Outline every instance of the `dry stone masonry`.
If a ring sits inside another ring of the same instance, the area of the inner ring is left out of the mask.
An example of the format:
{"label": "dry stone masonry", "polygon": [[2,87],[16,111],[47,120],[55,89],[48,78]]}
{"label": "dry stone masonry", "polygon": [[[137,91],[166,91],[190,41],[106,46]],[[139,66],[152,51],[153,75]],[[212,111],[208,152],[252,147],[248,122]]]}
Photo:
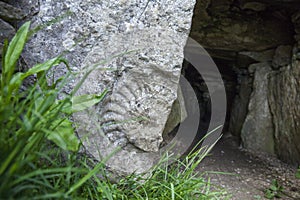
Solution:
{"label": "dry stone masonry", "polygon": [[[191,36],[206,48],[213,57],[222,73],[227,90],[230,111],[228,115],[228,130],[233,135],[238,137],[245,148],[258,152],[266,152],[277,155],[281,159],[292,164],[300,164],[300,109],[299,105],[300,93],[299,59],[300,27],[300,2],[296,0],[213,0],[199,0],[196,5],[191,32]],[[206,91],[200,88],[200,93]],[[233,70],[236,75],[231,75]],[[237,87],[231,87],[233,83]]]}

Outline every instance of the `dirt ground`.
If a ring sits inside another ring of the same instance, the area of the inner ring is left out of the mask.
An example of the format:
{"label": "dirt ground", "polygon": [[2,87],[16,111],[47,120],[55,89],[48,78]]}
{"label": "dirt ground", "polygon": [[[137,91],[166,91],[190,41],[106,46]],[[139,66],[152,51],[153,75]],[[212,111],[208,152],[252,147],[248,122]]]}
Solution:
{"label": "dirt ground", "polygon": [[300,200],[300,179],[295,178],[297,168],[286,164],[274,157],[262,154],[258,155],[253,154],[240,148],[232,136],[226,136],[221,139],[214,148],[208,157],[205,158],[198,168],[201,171],[223,172],[221,173],[208,173],[208,175],[211,179],[211,183],[219,185],[229,192],[232,200],[261,200],[265,199],[265,191],[272,185],[272,180],[276,180],[283,188],[280,199],[285,200]]}

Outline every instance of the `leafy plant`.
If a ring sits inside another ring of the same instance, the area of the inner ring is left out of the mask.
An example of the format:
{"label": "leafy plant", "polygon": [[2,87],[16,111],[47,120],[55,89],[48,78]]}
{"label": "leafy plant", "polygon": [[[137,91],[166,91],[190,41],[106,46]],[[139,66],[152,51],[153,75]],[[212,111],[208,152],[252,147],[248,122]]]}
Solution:
{"label": "leafy plant", "polygon": [[[95,184],[91,187],[89,189],[96,193],[97,197],[101,196],[101,199],[106,200],[122,199],[127,200],[154,199],[160,200],[161,199],[203,200],[226,199],[230,199],[229,195],[225,191],[220,189],[218,186],[211,184],[209,180],[204,179],[201,173],[196,170],[197,167],[208,151],[204,152],[202,147],[202,149],[190,154],[182,160],[175,159],[166,154],[161,158],[158,164],[153,167],[150,171],[143,174],[133,174],[122,178],[116,182],[111,182],[106,170],[104,168],[100,168],[99,174],[104,178],[100,179],[94,175]],[[168,165],[171,161],[175,161],[172,165]]]}
{"label": "leafy plant", "polygon": [[296,173],[296,178],[300,179],[300,165]]}
{"label": "leafy plant", "polygon": [[261,200],[263,198],[259,195],[254,195],[253,198],[257,200]]}
{"label": "leafy plant", "polygon": [[273,180],[270,186],[265,192],[265,197],[269,199],[280,198],[282,196],[283,192],[283,187],[279,184],[277,180]]}
{"label": "leafy plant", "polygon": [[[51,141],[64,150],[77,151],[79,147],[79,141],[75,134],[71,123],[67,117],[72,113],[74,108],[78,111],[98,103],[102,99],[105,94],[97,95],[89,95],[73,97],[69,95],[62,100],[57,100],[58,94],[70,75],[70,73],[53,84],[48,84],[46,78],[46,74],[51,67],[61,64],[68,66],[66,60],[59,56],[40,64],[34,66],[25,72],[15,72],[16,65],[25,44],[30,31],[29,30],[30,22],[26,22],[18,31],[9,44],[6,40],[3,47],[2,72],[0,79],[0,124],[1,128],[0,133],[0,178],[1,182],[0,187],[0,193],[1,195],[12,191],[8,190],[15,187],[15,177],[26,173],[29,164],[38,160],[37,152],[39,152],[47,139]],[[24,80],[33,75],[37,75],[37,80],[32,86],[28,86],[24,91],[20,89]]]}
{"label": "leafy plant", "polygon": [[199,150],[192,154],[188,155],[185,159],[181,160],[176,160],[171,166],[167,166],[170,161],[168,156],[165,156],[160,162],[153,170],[151,173],[152,175],[148,179],[142,178],[146,175],[138,177],[139,182],[135,182],[135,184],[130,184],[130,181],[123,181],[124,186],[130,187],[131,189],[127,191],[126,196],[130,198],[127,199],[146,199],[147,197],[151,197],[154,199],[183,199],[181,200],[189,199],[193,200],[194,199],[208,200],[213,199],[220,199],[221,196],[224,199],[230,199],[226,191],[223,191],[215,185],[211,184],[209,180],[205,180],[200,173],[196,171],[196,168],[200,163],[205,154]]}

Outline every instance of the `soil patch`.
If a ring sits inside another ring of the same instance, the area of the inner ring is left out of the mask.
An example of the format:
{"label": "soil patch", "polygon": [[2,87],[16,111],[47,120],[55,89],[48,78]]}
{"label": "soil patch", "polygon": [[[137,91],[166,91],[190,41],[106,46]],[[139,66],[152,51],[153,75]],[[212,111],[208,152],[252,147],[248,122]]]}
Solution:
{"label": "soil patch", "polygon": [[[266,191],[271,185],[273,180],[276,180],[284,188],[280,199],[289,200],[300,200],[300,179],[295,178],[297,168],[286,164],[274,157],[264,154],[254,154],[239,147],[235,139],[230,136],[222,138],[217,144],[209,155],[203,161],[198,168],[201,171],[208,171],[208,177],[210,177],[211,183],[218,185],[222,187],[229,192],[233,196],[229,199],[238,200],[251,200],[266,199],[264,196]],[[222,172],[220,173],[209,173],[210,172]]]}

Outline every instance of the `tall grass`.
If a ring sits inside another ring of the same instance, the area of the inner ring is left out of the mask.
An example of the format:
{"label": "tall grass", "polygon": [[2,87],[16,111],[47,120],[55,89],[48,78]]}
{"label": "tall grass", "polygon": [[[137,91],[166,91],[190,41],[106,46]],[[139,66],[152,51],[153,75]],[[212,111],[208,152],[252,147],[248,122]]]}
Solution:
{"label": "tall grass", "polygon": [[[0,79],[0,123],[1,127],[0,134],[0,181],[0,192],[1,196],[9,196],[20,190],[15,188],[20,182],[20,179],[25,180],[21,177],[36,168],[35,164],[40,162],[41,158],[41,150],[49,145],[48,140],[54,143],[62,149],[76,152],[79,148],[80,143],[74,132],[71,121],[67,118],[75,107],[79,111],[83,105],[92,105],[98,102],[103,98],[104,94],[96,95],[89,95],[74,97],[67,95],[61,100],[57,100],[58,95],[71,74],[71,71],[64,77],[62,77],[52,84],[48,84],[46,78],[46,74],[50,68],[63,63],[68,69],[68,64],[63,58],[59,56],[40,64],[34,66],[25,72],[19,72],[15,73],[16,65],[25,44],[30,33],[29,28],[31,24],[27,21],[18,31],[9,44],[5,41],[3,50],[2,63],[2,71]],[[20,90],[25,79],[34,75],[36,76],[37,80],[33,85],[29,86],[24,90]],[[33,187],[33,185],[22,186],[22,190]]]}
{"label": "tall grass", "polygon": [[[78,148],[79,143],[74,135],[69,134],[72,129],[71,124],[59,114],[64,104],[68,103],[68,99],[64,102],[59,103],[55,100],[58,94],[58,89],[52,89],[46,84],[45,73],[50,67],[66,62],[58,57],[50,60],[42,64],[38,64],[26,72],[22,72],[14,73],[18,59],[25,44],[29,31],[30,22],[27,22],[20,28],[10,43],[6,41],[3,49],[2,72],[0,82],[1,86],[0,91],[0,122],[1,126],[0,143],[1,158],[0,175],[1,182],[0,191],[1,194],[9,194],[14,186],[16,176],[27,170],[29,163],[37,160],[37,156],[34,152],[38,152],[45,138],[51,138],[59,144],[69,145],[74,150]],[[24,79],[34,74],[38,75],[39,79],[34,85],[22,92],[20,88]],[[61,127],[67,129],[68,132],[60,132]],[[64,141],[66,135],[70,135],[70,140]]]}
{"label": "tall grass", "polygon": [[[29,29],[30,23],[26,22],[18,31],[9,44],[6,40],[3,51],[2,72],[0,79],[0,173],[0,199],[105,199],[109,200],[120,199],[220,199],[226,198],[226,192],[219,190],[212,190],[210,182],[205,181],[195,170],[204,156],[199,150],[189,155],[184,160],[176,160],[170,167],[168,164],[172,158],[166,155],[162,158],[158,164],[145,174],[133,174],[114,182],[106,169],[105,164],[109,157],[97,163],[85,156],[78,153],[81,144],[75,134],[69,117],[74,111],[78,111],[95,104],[102,100],[105,94],[86,95],[77,97],[72,96],[81,85],[84,79],[75,87],[71,95],[65,95],[63,99],[57,100],[58,95],[70,76],[71,72],[50,85],[45,78],[48,70],[57,65],[62,64],[68,68],[68,62],[59,56],[34,66],[25,72],[15,72],[16,65],[28,37],[31,33]],[[20,90],[24,80],[32,75],[36,76],[36,82],[24,90]],[[85,77],[92,71],[86,73]]]}

